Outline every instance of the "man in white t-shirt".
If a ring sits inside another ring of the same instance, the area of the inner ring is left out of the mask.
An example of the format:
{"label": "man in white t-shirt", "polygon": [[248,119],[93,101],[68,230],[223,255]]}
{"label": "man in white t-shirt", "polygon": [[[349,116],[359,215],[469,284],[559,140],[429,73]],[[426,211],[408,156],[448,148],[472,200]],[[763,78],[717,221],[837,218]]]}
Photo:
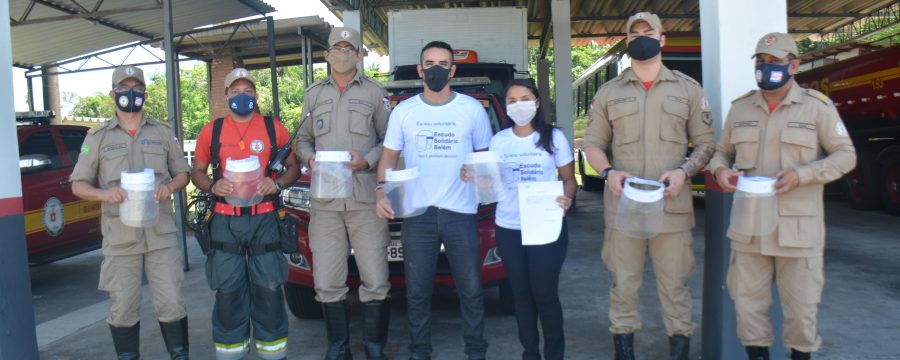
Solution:
{"label": "man in white t-shirt", "polygon": [[376,189],[376,210],[381,217],[392,220],[396,215],[380,184],[384,183],[386,170],[395,168],[402,152],[406,168],[418,167],[419,176],[412,187],[406,191],[404,206],[416,208],[427,208],[424,214],[404,218],[401,236],[404,251],[404,264],[407,288],[407,308],[411,338],[410,351],[412,360],[430,359],[432,350],[430,334],[431,300],[436,266],[442,242],[460,299],[464,324],[465,352],[469,360],[485,358],[487,343],[483,338],[484,318],[484,306],[480,267],[480,245],[476,215],[478,205],[472,185],[459,179],[459,170],[469,152],[487,150],[492,134],[489,118],[480,102],[468,96],[450,91],[449,81],[456,69],[452,62],[452,48],[446,43],[434,40],[422,49],[418,71],[425,83],[424,92],[399,104],[392,112],[383,144],[384,148],[378,170],[379,185]]}

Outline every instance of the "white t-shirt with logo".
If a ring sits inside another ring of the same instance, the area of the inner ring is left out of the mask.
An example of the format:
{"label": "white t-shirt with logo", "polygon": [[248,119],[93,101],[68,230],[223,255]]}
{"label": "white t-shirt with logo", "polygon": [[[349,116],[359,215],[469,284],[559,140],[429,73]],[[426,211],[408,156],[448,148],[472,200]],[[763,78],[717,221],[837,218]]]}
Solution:
{"label": "white t-shirt with logo", "polygon": [[418,167],[419,176],[414,191],[406,191],[407,196],[412,196],[410,203],[413,208],[433,206],[461,213],[475,214],[477,210],[477,201],[473,186],[460,180],[459,173],[468,153],[472,153],[476,149],[487,149],[490,143],[492,132],[490,121],[484,108],[478,100],[466,95],[454,93],[454,98],[446,104],[436,106],[426,103],[419,94],[402,102],[391,112],[383,147],[400,152],[404,158],[406,168]]}
{"label": "white t-shirt with logo", "polygon": [[555,150],[552,155],[538,144],[539,135],[536,131],[525,137],[520,137],[513,132],[511,127],[496,134],[492,139],[490,145],[490,150],[500,153],[502,161],[502,176],[506,190],[498,202],[496,210],[496,224],[502,227],[510,229],[521,229],[518,198],[518,182],[529,182],[554,181],[558,180],[557,169],[572,162],[574,158],[572,149],[562,131],[558,129],[553,129],[551,146]]}

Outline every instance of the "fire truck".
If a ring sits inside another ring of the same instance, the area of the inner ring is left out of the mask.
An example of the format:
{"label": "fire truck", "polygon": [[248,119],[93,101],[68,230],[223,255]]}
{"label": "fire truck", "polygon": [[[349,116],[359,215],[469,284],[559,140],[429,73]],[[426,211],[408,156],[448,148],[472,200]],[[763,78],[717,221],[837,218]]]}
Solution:
{"label": "fire truck", "polygon": [[[892,215],[900,215],[900,117],[900,45],[865,53],[861,43],[859,46],[845,46],[860,55],[801,72],[795,78],[801,86],[819,90],[831,98],[838,110],[856,148],[858,159],[856,168],[841,180],[843,190],[853,207],[860,209],[876,209],[882,206]],[[827,51],[823,50],[822,55],[839,56]],[[810,54],[805,60],[811,60],[817,54]]]}

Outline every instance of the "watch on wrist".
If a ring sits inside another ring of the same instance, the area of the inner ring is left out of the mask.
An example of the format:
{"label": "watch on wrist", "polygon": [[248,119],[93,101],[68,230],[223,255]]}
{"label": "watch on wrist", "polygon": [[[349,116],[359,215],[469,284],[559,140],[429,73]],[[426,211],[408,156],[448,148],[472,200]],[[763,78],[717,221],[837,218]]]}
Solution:
{"label": "watch on wrist", "polygon": [[613,169],[613,167],[608,167],[601,171],[600,176],[599,176],[601,180],[607,180],[609,174]]}

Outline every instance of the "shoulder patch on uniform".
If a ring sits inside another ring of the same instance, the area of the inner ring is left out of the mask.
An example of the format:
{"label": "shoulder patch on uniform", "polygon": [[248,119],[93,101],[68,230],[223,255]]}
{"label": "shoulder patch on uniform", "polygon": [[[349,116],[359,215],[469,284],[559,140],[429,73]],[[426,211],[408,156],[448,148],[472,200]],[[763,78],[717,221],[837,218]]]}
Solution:
{"label": "shoulder patch on uniform", "polygon": [[848,134],[848,132],[845,126],[842,121],[838,121],[835,126],[835,131],[838,135],[842,137],[846,137]]}
{"label": "shoulder patch on uniform", "polygon": [[391,101],[389,97],[384,97],[382,100],[384,104],[384,106],[386,110],[390,110],[392,109],[392,105]]}
{"label": "shoulder patch on uniform", "polygon": [[88,155],[90,154],[91,146],[88,144],[83,144],[80,149],[80,153],[84,155]]}
{"label": "shoulder patch on uniform", "polygon": [[677,70],[671,70],[675,75],[688,81],[698,86],[700,86],[699,82],[693,78]]}
{"label": "shoulder patch on uniform", "polygon": [[821,101],[825,103],[826,104],[832,104],[832,102],[830,98],[824,94],[816,90],[807,88],[808,89],[804,89],[804,93]]}
{"label": "shoulder patch on uniform", "polygon": [[732,99],[732,103],[734,103],[740,100],[748,97],[756,93],[757,90],[751,90],[746,93],[740,96],[739,96],[733,100]]}

